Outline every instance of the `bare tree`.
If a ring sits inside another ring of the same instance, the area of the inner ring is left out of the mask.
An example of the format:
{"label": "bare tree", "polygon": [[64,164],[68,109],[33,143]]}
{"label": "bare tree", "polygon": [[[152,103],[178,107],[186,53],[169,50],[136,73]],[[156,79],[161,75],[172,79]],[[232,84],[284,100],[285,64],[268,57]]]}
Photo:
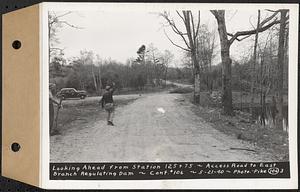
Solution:
{"label": "bare tree", "polygon": [[230,47],[235,40],[241,41],[249,37],[254,34],[262,32],[268,29],[274,25],[279,23],[276,17],[279,11],[275,11],[273,14],[262,21],[257,29],[241,31],[236,32],[233,34],[227,32],[225,18],[225,10],[211,10],[211,12],[215,17],[217,21],[218,26],[218,30],[220,38],[221,51],[222,67],[222,101],[225,114],[229,115],[233,115],[232,98],[231,75],[231,65],[232,61],[230,57]]}
{"label": "bare tree", "polygon": [[144,67],[146,68],[146,80],[148,84],[150,80],[149,79],[149,69],[147,65],[146,67],[146,63],[145,59],[146,55],[147,52],[146,47],[145,45],[141,45],[137,51],[138,57],[135,61],[140,64]]}
{"label": "bare tree", "polygon": [[278,76],[277,91],[277,107],[278,113],[276,116],[276,126],[277,128],[282,130],[283,128],[283,80],[284,76],[283,72],[284,60],[284,54],[285,38],[285,34],[287,22],[288,17],[287,16],[288,10],[280,10],[280,22],[278,50],[277,67]]}
{"label": "bare tree", "polygon": [[176,24],[174,20],[173,20],[168,12],[164,12],[159,15],[164,18],[174,33],[181,37],[186,46],[182,46],[176,43],[172,40],[171,40],[167,34],[168,33],[165,33],[170,42],[175,46],[185,51],[190,52],[191,59],[194,67],[194,81],[195,79],[194,86],[195,87],[194,94],[194,100],[196,103],[200,103],[200,71],[199,60],[197,56],[198,45],[197,41],[198,35],[199,37],[200,19],[200,11],[198,11],[197,18],[198,19],[194,19],[194,17],[191,11],[187,10],[181,12],[177,11],[176,12],[177,14],[182,21],[184,25],[185,29],[184,31],[180,30],[178,26],[180,24]]}
{"label": "bare tree", "polygon": [[164,67],[164,75],[165,85],[168,83],[166,83],[167,81],[167,76],[169,65],[173,59],[174,57],[174,56],[169,50],[165,50],[162,56],[162,63]]}
{"label": "bare tree", "polygon": [[258,36],[258,31],[260,24],[260,10],[258,10],[257,22],[255,38],[254,46],[253,57],[253,64],[251,66],[251,101],[250,112],[252,115],[253,116],[254,99],[255,95],[254,91],[255,83],[256,68],[257,58],[257,52]]}
{"label": "bare tree", "polygon": [[98,83],[98,94],[101,95],[102,91],[102,87],[101,72],[102,60],[100,56],[97,54],[96,56],[96,60],[98,61],[96,61],[98,69],[98,78],[96,84]]}
{"label": "bare tree", "polygon": [[212,88],[213,84],[211,76],[212,62],[213,59],[215,55],[214,56],[215,42],[215,32],[213,31],[209,31],[207,25],[201,25],[199,34],[199,38],[197,39],[198,47],[198,54],[201,70],[202,74],[201,75],[205,80],[207,87],[210,93],[212,92]]}
{"label": "bare tree", "polygon": [[160,84],[160,78],[162,71],[162,67],[160,64],[160,58],[161,54],[159,50],[151,43],[148,47],[146,53],[147,66],[146,66],[148,71],[149,79],[148,79],[151,84],[161,85]]}
{"label": "bare tree", "polygon": [[48,13],[48,31],[49,57],[49,64],[51,60],[51,55],[57,53],[57,52],[61,55],[63,54],[64,48],[57,47],[54,45],[59,43],[59,40],[57,36],[57,33],[61,27],[66,26],[76,29],[82,29],[82,27],[77,26],[70,23],[67,20],[63,19],[66,16],[73,13],[72,11],[62,13],[58,15],[57,14],[57,13],[53,11]]}
{"label": "bare tree", "polygon": [[261,122],[264,126],[265,124],[265,118],[267,117],[266,110],[266,98],[268,95],[274,82],[274,74],[272,73],[274,66],[272,60],[273,58],[272,51],[269,51],[272,46],[272,40],[273,30],[271,29],[268,34],[265,40],[263,47],[260,49],[259,45],[257,48],[259,48],[257,56],[258,57],[257,62],[257,64],[260,64],[260,69],[259,73],[260,79],[259,77],[260,89],[260,99],[261,115],[260,113],[261,118]]}
{"label": "bare tree", "polygon": [[99,93],[97,84],[96,77],[94,69],[95,65],[94,67],[94,55],[93,51],[88,51],[84,50],[86,51],[80,51],[80,59],[83,65],[89,65],[91,66],[91,70],[94,86],[97,93]]}

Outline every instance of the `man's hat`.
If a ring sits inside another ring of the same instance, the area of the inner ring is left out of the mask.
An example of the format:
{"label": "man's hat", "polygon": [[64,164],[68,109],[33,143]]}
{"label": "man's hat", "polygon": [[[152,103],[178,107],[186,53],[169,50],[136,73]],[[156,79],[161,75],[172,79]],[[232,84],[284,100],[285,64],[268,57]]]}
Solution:
{"label": "man's hat", "polygon": [[108,90],[111,88],[110,86],[106,86],[105,89]]}

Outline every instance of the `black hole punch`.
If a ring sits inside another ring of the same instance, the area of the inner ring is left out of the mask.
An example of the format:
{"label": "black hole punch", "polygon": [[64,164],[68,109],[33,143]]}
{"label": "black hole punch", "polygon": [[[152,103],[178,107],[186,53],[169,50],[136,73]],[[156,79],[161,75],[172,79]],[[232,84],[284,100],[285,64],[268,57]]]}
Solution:
{"label": "black hole punch", "polygon": [[13,143],[11,146],[11,150],[14,152],[18,152],[20,150],[21,146],[17,143]]}
{"label": "black hole punch", "polygon": [[19,49],[21,46],[21,42],[19,40],[15,40],[12,44],[12,47],[15,49]]}

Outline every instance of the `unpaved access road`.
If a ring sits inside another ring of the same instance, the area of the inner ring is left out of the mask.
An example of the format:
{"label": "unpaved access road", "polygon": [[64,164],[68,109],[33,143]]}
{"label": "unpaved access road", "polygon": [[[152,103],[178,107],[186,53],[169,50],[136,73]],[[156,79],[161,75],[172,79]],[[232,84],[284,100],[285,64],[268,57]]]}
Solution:
{"label": "unpaved access road", "polygon": [[273,161],[272,157],[258,149],[256,151],[234,150],[229,148],[236,148],[255,149],[255,146],[220,132],[212,127],[212,125],[206,122],[200,117],[196,116],[191,110],[192,104],[184,100],[181,94],[170,94],[166,92],[160,92],[162,93],[148,94],[143,95],[133,102],[123,107],[117,108],[114,122],[116,126],[108,126],[105,121],[99,121],[90,124],[82,129],[69,132],[65,135],[51,136],[50,143],[51,162],[153,162],[181,162],[230,161]]}

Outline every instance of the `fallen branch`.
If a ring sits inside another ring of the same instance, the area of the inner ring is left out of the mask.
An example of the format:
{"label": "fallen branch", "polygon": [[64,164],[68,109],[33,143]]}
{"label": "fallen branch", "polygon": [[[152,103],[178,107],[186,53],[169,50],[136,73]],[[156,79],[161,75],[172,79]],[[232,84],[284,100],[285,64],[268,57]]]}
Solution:
{"label": "fallen branch", "polygon": [[244,148],[239,148],[231,147],[230,150],[244,150],[254,152],[258,152],[252,149]]}

